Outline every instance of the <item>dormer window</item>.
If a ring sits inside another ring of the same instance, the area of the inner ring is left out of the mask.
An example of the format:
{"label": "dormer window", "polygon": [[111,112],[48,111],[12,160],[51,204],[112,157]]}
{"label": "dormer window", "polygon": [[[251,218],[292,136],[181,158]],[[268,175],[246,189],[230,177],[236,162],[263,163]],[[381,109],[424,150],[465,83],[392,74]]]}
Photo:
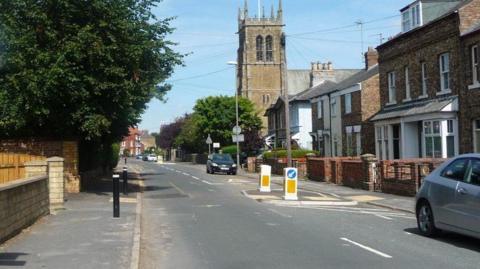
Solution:
{"label": "dormer window", "polygon": [[404,10],[402,12],[402,30],[403,32],[407,32],[413,29],[422,25],[422,23],[421,2],[416,2],[418,3],[413,4]]}

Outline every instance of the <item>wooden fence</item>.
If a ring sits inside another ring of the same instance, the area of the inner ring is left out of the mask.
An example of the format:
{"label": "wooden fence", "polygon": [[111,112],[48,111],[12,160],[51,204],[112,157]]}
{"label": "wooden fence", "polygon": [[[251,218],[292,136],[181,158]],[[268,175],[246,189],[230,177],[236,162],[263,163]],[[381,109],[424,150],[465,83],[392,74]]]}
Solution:
{"label": "wooden fence", "polygon": [[0,185],[19,179],[25,178],[25,163],[30,161],[37,160],[43,160],[46,158],[42,156],[31,155],[27,154],[9,153],[0,153]]}

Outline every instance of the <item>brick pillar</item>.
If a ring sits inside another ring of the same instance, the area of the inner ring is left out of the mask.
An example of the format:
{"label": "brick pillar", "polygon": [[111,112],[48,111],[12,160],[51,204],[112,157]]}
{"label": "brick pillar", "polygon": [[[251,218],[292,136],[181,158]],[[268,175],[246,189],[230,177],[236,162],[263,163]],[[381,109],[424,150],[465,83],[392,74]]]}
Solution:
{"label": "brick pillar", "polygon": [[379,178],[375,179],[376,175],[374,165],[377,165],[377,160],[375,155],[370,154],[366,154],[361,156],[362,163],[363,179],[364,180],[363,185],[363,189],[371,191],[375,191],[375,181]]}
{"label": "brick pillar", "polygon": [[39,176],[43,176],[47,175],[47,162],[44,160],[37,160],[33,161],[30,161],[25,163],[25,177],[27,178]]}
{"label": "brick pillar", "polygon": [[49,186],[50,211],[61,209],[63,208],[65,187],[64,174],[64,159],[60,157],[52,157],[47,159],[48,166]]}

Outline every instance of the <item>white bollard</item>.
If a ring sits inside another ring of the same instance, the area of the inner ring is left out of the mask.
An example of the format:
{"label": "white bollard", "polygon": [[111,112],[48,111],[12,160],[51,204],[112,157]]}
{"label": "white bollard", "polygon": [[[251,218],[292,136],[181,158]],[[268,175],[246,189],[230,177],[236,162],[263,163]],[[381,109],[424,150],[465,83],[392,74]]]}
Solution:
{"label": "white bollard", "polygon": [[267,165],[261,165],[261,170],[259,182],[259,191],[262,192],[271,192],[271,166]]}
{"label": "white bollard", "polygon": [[297,192],[298,182],[298,172],[297,168],[293,168],[289,167],[284,169],[284,200],[298,200]]}

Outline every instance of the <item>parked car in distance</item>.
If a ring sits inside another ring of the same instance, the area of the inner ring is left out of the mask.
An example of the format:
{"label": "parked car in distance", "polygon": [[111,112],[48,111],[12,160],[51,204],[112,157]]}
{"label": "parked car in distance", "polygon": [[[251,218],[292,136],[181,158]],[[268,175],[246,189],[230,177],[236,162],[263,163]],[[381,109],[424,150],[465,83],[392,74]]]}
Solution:
{"label": "parked car in distance", "polygon": [[212,154],[208,156],[208,158],[206,166],[206,172],[210,174],[219,173],[225,173],[230,175],[236,175],[237,173],[237,167],[234,161],[231,156],[232,155],[226,154]]}
{"label": "parked car in distance", "polygon": [[142,159],[142,155],[140,154],[138,155],[136,155],[136,159]]}
{"label": "parked car in distance", "polygon": [[156,162],[157,162],[158,158],[157,159],[157,155],[153,154],[149,154],[148,156],[147,154],[147,161]]}
{"label": "parked car in distance", "polygon": [[440,230],[450,231],[478,238],[480,239],[480,154],[469,154],[456,157],[445,162],[426,177],[416,197],[416,210],[417,224],[421,234],[431,237],[437,235]]}

